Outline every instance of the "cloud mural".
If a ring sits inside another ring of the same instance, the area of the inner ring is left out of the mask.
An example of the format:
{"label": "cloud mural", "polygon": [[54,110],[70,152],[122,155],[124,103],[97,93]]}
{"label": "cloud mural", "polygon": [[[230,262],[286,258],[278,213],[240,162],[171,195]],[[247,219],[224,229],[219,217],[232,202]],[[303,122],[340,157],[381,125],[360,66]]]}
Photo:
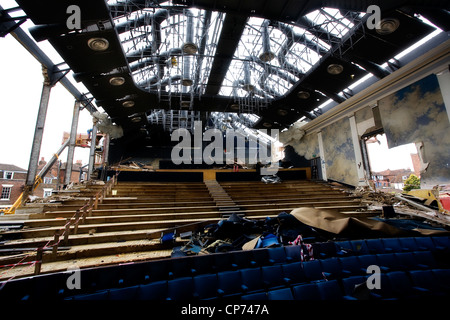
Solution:
{"label": "cloud mural", "polygon": [[450,125],[437,78],[435,75],[431,75],[379,101],[379,108],[383,126],[387,139],[389,148],[411,143],[423,142],[423,155],[424,161],[429,163],[427,169],[421,173],[422,182],[422,186],[428,188],[438,184],[450,184]]}
{"label": "cloud mural", "polygon": [[305,135],[305,131],[300,127],[304,124],[295,124],[288,130],[284,132],[280,133],[280,142],[286,145],[291,145],[294,149],[299,155],[304,157],[309,160],[319,156],[318,138],[316,134]]}
{"label": "cloud mural", "polygon": [[322,130],[322,136],[326,163],[327,177],[333,180],[356,186],[359,182],[356,166],[356,162],[353,143],[352,141],[350,123],[348,118],[344,118],[328,126]]}

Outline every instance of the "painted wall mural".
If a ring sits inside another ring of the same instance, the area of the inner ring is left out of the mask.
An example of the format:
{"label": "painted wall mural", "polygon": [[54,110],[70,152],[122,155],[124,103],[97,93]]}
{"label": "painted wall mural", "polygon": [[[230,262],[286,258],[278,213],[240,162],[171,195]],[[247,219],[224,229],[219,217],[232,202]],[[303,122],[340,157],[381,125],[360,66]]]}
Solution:
{"label": "painted wall mural", "polygon": [[291,145],[294,149],[299,155],[304,157],[309,160],[319,156],[319,150],[317,134],[312,134],[306,135],[299,125],[294,125],[288,130],[284,132],[280,133],[280,140],[283,144],[287,145]]}
{"label": "painted wall mural", "polygon": [[422,155],[424,162],[428,164],[421,174],[422,188],[428,188],[438,184],[450,184],[450,125],[436,75],[431,75],[379,101],[379,106],[383,127],[386,134],[389,148],[411,143],[423,142]]}
{"label": "painted wall mural", "polygon": [[358,185],[358,176],[356,168],[356,162],[353,143],[352,141],[350,123],[348,118],[344,118],[328,126],[322,130],[322,136],[325,156],[327,175],[328,179],[329,179],[355,186]]}

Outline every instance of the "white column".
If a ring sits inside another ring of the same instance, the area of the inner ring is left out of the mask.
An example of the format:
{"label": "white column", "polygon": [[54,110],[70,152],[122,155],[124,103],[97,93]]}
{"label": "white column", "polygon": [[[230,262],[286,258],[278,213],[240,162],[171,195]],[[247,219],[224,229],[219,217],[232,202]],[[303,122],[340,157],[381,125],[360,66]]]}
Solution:
{"label": "white column", "polygon": [[320,154],[321,163],[322,179],[325,181],[327,181],[326,165],[326,161],[323,144],[322,133],[323,132],[319,132],[318,135],[319,150]]}
{"label": "white column", "polygon": [[363,161],[362,157],[362,153],[360,145],[360,139],[358,133],[355,116],[351,116],[349,119],[351,131],[352,140],[354,148],[356,166],[358,177],[359,183],[358,181],[358,186],[367,186],[367,183],[365,178]]}
{"label": "white column", "polygon": [[447,112],[448,117],[450,123],[450,72],[447,70],[443,72],[437,75],[437,76],[444,102]]}

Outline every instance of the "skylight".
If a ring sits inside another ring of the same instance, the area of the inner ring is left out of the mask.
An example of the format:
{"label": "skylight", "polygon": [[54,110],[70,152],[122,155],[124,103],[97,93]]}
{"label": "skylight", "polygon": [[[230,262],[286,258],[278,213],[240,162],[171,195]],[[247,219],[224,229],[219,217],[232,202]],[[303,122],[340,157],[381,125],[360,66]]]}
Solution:
{"label": "skylight", "polygon": [[[117,29],[135,81],[143,90],[158,91],[161,97],[184,93],[201,97],[205,92],[225,14],[216,12],[209,13],[203,10],[186,8],[172,5],[170,1],[161,4],[156,8],[143,8],[120,12],[113,12],[114,22]],[[359,19],[359,15],[353,14],[344,15],[337,9],[323,8],[310,13],[305,18],[313,28],[303,28],[253,17],[249,18],[219,91],[219,95],[234,98],[240,112],[257,113],[274,99],[287,93],[296,82],[317,63],[336,41],[345,36],[354,25],[354,19]],[[182,47],[191,40],[195,46],[192,52],[186,52]],[[110,5],[121,1],[109,1]]]}

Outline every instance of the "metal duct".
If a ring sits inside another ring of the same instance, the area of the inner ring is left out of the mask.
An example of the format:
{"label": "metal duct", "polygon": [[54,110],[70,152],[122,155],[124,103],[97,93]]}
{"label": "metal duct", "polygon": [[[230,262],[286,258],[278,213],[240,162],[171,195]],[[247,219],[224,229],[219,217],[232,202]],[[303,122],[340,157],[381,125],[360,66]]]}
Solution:
{"label": "metal duct", "polygon": [[280,71],[280,69],[266,63],[263,63],[259,58],[255,56],[251,56],[250,58],[253,62],[257,63],[262,67],[264,68],[265,72],[266,73],[278,76],[280,78],[285,80],[291,84],[293,85],[296,84],[297,80],[288,74],[284,72]]}
{"label": "metal duct", "polygon": [[211,11],[206,11],[205,14],[204,18],[202,22],[203,26],[202,27],[202,32],[200,38],[200,46],[198,52],[199,50],[197,61],[197,65],[199,66],[196,70],[194,78],[194,92],[198,92],[199,88],[200,75],[202,63],[203,62],[204,54],[206,47],[207,37],[208,25],[210,24],[212,13]]}
{"label": "metal duct", "polygon": [[186,11],[187,20],[186,31],[186,38],[185,42],[182,47],[183,55],[183,76],[182,83],[183,87],[182,89],[183,93],[187,93],[188,87],[192,86],[193,82],[191,78],[191,69],[192,59],[190,55],[197,53],[198,48],[194,41],[194,28],[193,24],[194,24],[193,20],[194,16],[190,11]]}
{"label": "metal duct", "polygon": [[[181,55],[182,53],[182,49],[180,48],[174,48],[162,53],[156,57],[151,57],[144,59],[137,63],[131,64],[130,67],[131,72],[134,72],[150,65],[154,65],[158,64],[160,68],[160,69],[165,67],[168,59],[172,56],[177,55]],[[160,72],[160,77],[162,76],[163,72]]]}
{"label": "metal duct", "polygon": [[[239,84],[242,85],[243,89],[247,91],[252,94],[254,94],[260,96],[264,98],[266,98],[270,99],[270,97],[264,92],[255,87],[255,86],[247,84],[247,82],[242,80],[239,80]],[[251,90],[244,89],[249,86],[253,87],[251,89]]]}
{"label": "metal duct", "polygon": [[[250,70],[249,61],[247,60],[245,60],[243,64],[244,64],[244,79],[242,85],[243,85],[243,89],[249,92],[250,92],[254,91],[255,87],[251,84],[251,74]],[[241,81],[238,82],[241,83]]]}
{"label": "metal duct", "polygon": [[192,60],[190,56],[184,56],[183,59],[183,77],[182,82],[183,88],[183,92],[187,92],[187,88],[185,87],[189,87],[192,86],[193,82],[193,81],[190,76],[190,72],[191,62]]}
{"label": "metal duct", "polygon": [[[165,87],[181,80],[182,79],[181,75],[175,75],[155,83],[145,86],[145,89],[157,89],[159,85],[160,85],[162,90],[164,86]],[[153,77],[151,78],[156,80],[156,77]],[[151,83],[151,80],[150,81]]]}
{"label": "metal duct", "polygon": [[267,86],[265,82],[267,78],[270,75],[266,72],[264,72],[261,76],[259,80],[259,84],[262,89],[269,94],[274,97],[278,97],[282,95],[274,89]]}
{"label": "metal duct", "polygon": [[294,29],[286,24],[279,22],[270,24],[275,28],[282,32],[287,38],[287,43],[289,43],[289,48],[295,43],[299,43],[303,44],[307,47],[321,55],[328,53],[328,49],[322,46],[318,43],[310,40],[306,38],[304,34],[298,35],[300,34],[295,33]]}
{"label": "metal duct", "polygon": [[278,22],[272,24],[273,27],[279,29],[287,38],[286,42],[282,46],[278,55],[278,60],[280,65],[287,71],[293,74],[298,77],[304,76],[304,73],[294,65],[287,62],[286,57],[290,50],[292,46],[296,43],[300,43],[305,45],[305,46],[321,55],[324,55],[328,53],[328,50],[317,43],[309,40],[303,35],[296,34],[293,29],[289,26],[283,23]]}
{"label": "metal duct", "polygon": [[194,16],[193,15],[190,11],[186,11],[187,20],[186,33],[186,38],[185,42],[182,47],[183,51],[184,54],[188,54],[190,55],[194,54],[198,51],[198,47],[197,46],[194,42],[194,24],[193,20]]}
{"label": "metal duct", "polygon": [[129,31],[129,30],[137,28],[148,25],[152,25],[152,27],[156,29],[154,23],[158,26],[166,19],[169,17],[169,13],[173,14],[174,10],[161,9],[152,14],[146,13],[140,16],[136,19],[126,21],[116,25],[115,28],[119,34]]}
{"label": "metal duct", "polygon": [[271,53],[270,42],[270,38],[268,28],[268,26],[270,22],[269,20],[265,20],[262,25],[262,37],[263,51],[261,55],[259,57],[260,60],[264,62],[268,62],[272,60],[275,56],[275,55],[272,51]]}

